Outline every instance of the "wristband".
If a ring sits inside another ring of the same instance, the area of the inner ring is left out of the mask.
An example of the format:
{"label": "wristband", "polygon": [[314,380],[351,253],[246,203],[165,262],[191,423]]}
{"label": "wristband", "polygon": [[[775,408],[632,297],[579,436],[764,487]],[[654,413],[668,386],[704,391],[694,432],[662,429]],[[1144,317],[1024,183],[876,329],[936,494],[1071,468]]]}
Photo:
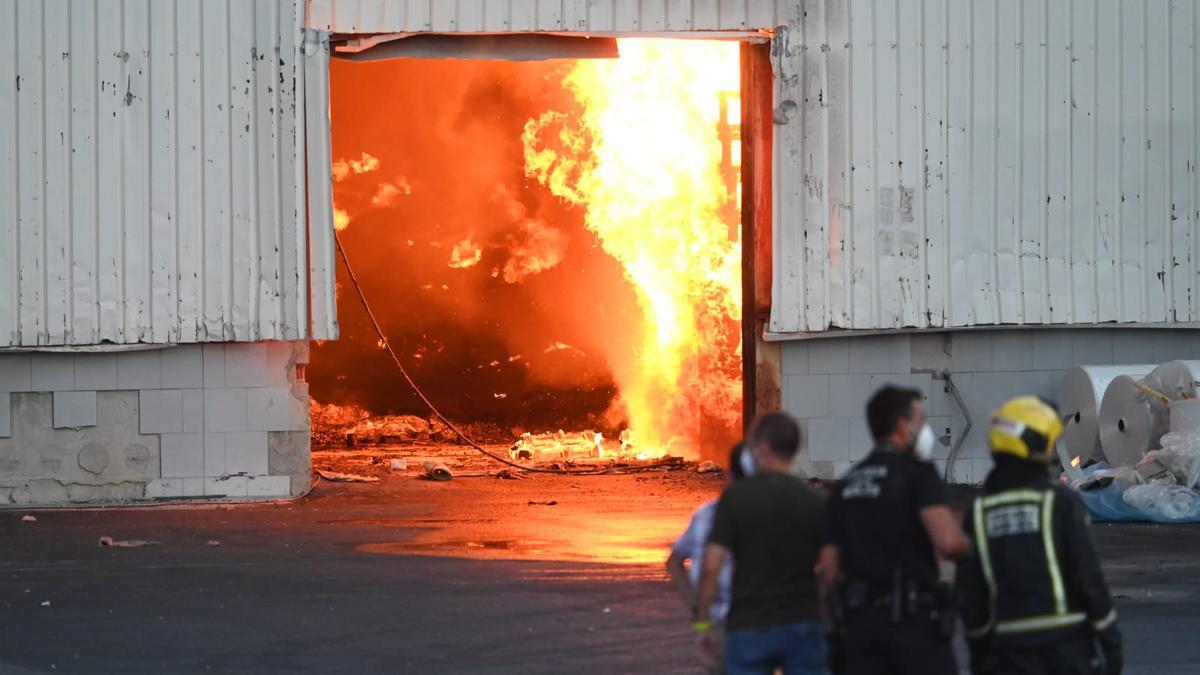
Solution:
{"label": "wristband", "polygon": [[708,620],[699,620],[697,621],[693,621],[691,625],[694,632],[701,633],[705,633],[711,630],[713,624]]}

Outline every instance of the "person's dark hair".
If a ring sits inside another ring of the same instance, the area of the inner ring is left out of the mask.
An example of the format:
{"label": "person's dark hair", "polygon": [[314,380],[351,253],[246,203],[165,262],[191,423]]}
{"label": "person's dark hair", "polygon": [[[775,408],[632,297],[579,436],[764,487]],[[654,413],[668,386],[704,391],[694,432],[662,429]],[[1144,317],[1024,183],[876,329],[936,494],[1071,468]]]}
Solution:
{"label": "person's dark hair", "polygon": [[873,437],[877,442],[889,436],[895,429],[900,420],[909,418],[912,414],[913,404],[922,400],[924,396],[919,390],[899,387],[892,385],[885,385],[872,396],[866,407],[866,412],[868,424]]}
{"label": "person's dark hair", "polygon": [[797,453],[801,440],[801,433],[797,422],[789,414],[778,412],[772,412],[760,416],[754,424],[750,434],[750,443],[753,447],[764,443],[774,455],[785,460],[790,460]]}
{"label": "person's dark hair", "polygon": [[741,460],[742,455],[747,451],[745,441],[740,441],[731,448],[729,458],[729,470],[734,481],[736,481],[746,477],[742,467]]}

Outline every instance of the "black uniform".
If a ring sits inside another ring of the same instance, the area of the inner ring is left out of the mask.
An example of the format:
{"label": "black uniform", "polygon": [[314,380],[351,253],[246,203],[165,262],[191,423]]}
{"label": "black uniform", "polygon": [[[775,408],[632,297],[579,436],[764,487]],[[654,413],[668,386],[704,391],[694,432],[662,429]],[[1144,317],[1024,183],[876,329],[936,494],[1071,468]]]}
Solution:
{"label": "black uniform", "polygon": [[1116,613],[1089,533],[1085,508],[1075,493],[1050,481],[1043,466],[1000,457],[985,483],[983,496],[977,499],[965,518],[965,530],[974,542],[977,555],[957,568],[963,619],[972,651],[972,668],[975,673],[1071,675],[1096,672],[1094,639],[1101,639],[1110,663],[1110,672],[1118,672],[1122,646],[1116,623]]}
{"label": "black uniform", "polygon": [[932,464],[920,461],[898,448],[882,445],[849,471],[828,502],[828,541],[838,547],[844,581],[841,592],[845,646],[845,672],[851,675],[874,674],[950,675],[957,672],[950,647],[945,595],[938,583],[939,574],[934,549],[919,514],[926,507],[945,504],[944,486]]}

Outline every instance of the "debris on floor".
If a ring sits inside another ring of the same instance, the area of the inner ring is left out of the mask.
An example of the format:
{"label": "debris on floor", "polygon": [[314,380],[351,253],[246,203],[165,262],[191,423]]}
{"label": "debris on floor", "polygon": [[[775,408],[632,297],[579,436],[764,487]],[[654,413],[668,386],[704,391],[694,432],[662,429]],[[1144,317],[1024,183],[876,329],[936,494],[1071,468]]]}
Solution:
{"label": "debris on floor", "polygon": [[143,540],[139,539],[117,540],[108,535],[99,537],[99,546],[108,547],[134,548],[148,546],[153,546],[160,545],[158,541]]}
{"label": "debris on floor", "polygon": [[221,542],[215,539],[211,539],[207,541],[206,545],[212,547],[221,546]]}
{"label": "debris on floor", "polygon": [[431,480],[444,481],[448,481],[452,479],[453,475],[448,467],[443,462],[432,460],[428,460],[423,463],[424,473],[424,477]]}
{"label": "debris on floor", "polygon": [[36,522],[37,520],[36,516],[26,514],[21,518],[22,522]]}
{"label": "debris on floor", "polygon": [[407,471],[408,466],[407,464],[407,460],[403,459],[396,458],[392,458],[390,461],[389,467],[391,471]]}
{"label": "debris on floor", "polygon": [[706,460],[697,465],[696,472],[699,473],[709,473],[720,472],[722,468],[714,462]]}
{"label": "debris on floor", "polygon": [[529,500],[527,505],[534,505],[555,506],[559,503],[555,500]]}
{"label": "debris on floor", "polygon": [[322,470],[316,470],[322,479],[334,482],[376,482],[380,479],[376,477]]}

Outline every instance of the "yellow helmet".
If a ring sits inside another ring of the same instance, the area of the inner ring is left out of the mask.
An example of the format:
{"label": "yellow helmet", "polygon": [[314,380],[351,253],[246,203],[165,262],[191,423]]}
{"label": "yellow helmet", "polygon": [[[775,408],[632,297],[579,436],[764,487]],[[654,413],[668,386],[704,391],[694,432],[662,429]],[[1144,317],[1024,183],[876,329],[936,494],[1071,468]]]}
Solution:
{"label": "yellow helmet", "polygon": [[1008,401],[993,413],[988,434],[988,441],[992,455],[1007,454],[1026,461],[1045,463],[1050,461],[1057,440],[1063,429],[1062,421],[1052,407],[1035,396],[1023,396]]}

